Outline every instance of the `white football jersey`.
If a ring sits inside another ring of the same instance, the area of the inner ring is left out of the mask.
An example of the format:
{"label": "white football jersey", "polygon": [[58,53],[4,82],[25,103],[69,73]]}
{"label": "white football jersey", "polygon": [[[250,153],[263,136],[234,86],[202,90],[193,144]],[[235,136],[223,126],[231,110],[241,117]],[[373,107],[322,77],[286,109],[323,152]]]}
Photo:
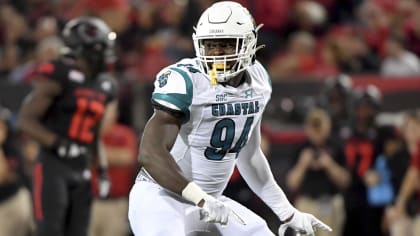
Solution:
{"label": "white football jersey", "polygon": [[185,122],[182,126],[171,152],[172,156],[185,174],[206,192],[214,196],[221,195],[229,180],[234,168],[237,155],[246,144],[249,137],[257,125],[270,98],[272,89],[270,79],[266,70],[258,61],[247,69],[248,76],[246,81],[237,88],[222,84],[212,85],[208,77],[199,71],[198,60],[194,59],[184,59],[165,68],[158,73],[154,84],[155,88],[152,97],[153,101],[168,108],[181,111],[185,114]]}

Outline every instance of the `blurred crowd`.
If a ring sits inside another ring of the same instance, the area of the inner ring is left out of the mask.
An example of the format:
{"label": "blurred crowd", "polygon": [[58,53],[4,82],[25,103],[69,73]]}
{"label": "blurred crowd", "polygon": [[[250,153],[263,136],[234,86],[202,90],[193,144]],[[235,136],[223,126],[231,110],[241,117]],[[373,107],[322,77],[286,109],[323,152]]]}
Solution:
{"label": "blurred crowd", "polygon": [[[254,14],[257,25],[262,22],[264,26],[259,33],[259,41],[267,47],[259,52],[259,59],[266,64],[273,79],[280,79],[298,75],[322,78],[341,72],[351,74],[380,74],[386,76],[414,76],[420,73],[419,57],[420,53],[420,3],[416,0],[261,0],[238,0]],[[0,1],[0,74],[2,78],[17,81],[27,81],[34,65],[54,57],[59,53],[62,42],[58,36],[64,22],[73,17],[85,14],[96,15],[105,20],[118,35],[118,61],[114,68],[123,80],[151,82],[157,70],[183,57],[194,57],[191,39],[194,24],[203,10],[215,0],[82,0],[78,1],[72,0],[51,1],[45,0]]]}
{"label": "blurred crowd", "polygon": [[[414,236],[420,234],[420,197],[418,193],[420,172],[420,110],[401,111],[391,123],[382,123],[379,118],[383,105],[383,96],[376,86],[370,85],[363,88],[355,88],[349,76],[342,74],[327,79],[315,100],[315,104],[306,111],[301,127],[303,133],[301,137],[295,137],[292,144],[282,144],[293,150],[289,158],[289,162],[284,162],[282,167],[274,165],[274,174],[284,170],[285,189],[298,209],[313,214],[333,228],[334,232],[316,232],[321,236],[333,235],[338,236]],[[267,213],[258,199],[247,188],[245,183],[239,177],[234,175],[228,195],[247,203],[263,215]],[[267,157],[273,160],[275,156],[269,151],[274,149],[275,145],[269,146],[274,134],[267,126],[263,131],[264,136],[262,144],[263,150],[267,150]]]}
{"label": "blurred crowd", "polygon": [[[400,123],[381,125],[375,122],[382,105],[381,93],[373,85],[359,90],[353,88],[349,77],[344,75],[369,74],[380,75],[384,78],[420,78],[420,0],[236,0],[252,11],[257,24],[263,23],[264,27],[259,32],[259,42],[267,47],[259,52],[258,58],[266,65],[274,81],[294,77],[326,79],[324,86],[312,108],[308,109],[301,127],[306,134],[295,154],[286,175],[286,188],[298,208],[316,215],[335,229],[332,235],[407,236],[420,234],[419,199],[411,194],[400,194],[407,170],[419,175],[420,161],[420,114],[414,111],[404,112]],[[0,5],[0,80],[16,83],[29,83],[35,66],[58,56],[63,45],[59,35],[65,22],[78,15],[96,15],[105,20],[118,35],[117,46],[118,59],[113,68],[121,84],[152,83],[158,70],[184,57],[195,57],[191,37],[194,24],[203,10],[212,4],[215,0],[12,0],[1,0]],[[32,165],[38,148],[36,143],[14,132],[13,119],[6,109],[0,109],[0,220],[0,229],[11,229],[11,235],[29,235],[33,228],[30,200]],[[93,206],[92,235],[129,235],[126,219],[127,197],[136,168],[137,135],[126,121],[112,126],[104,138],[111,167],[111,180],[120,184],[114,186],[110,199],[97,199]],[[239,177],[234,175],[231,183],[236,188],[227,194],[258,209],[259,205],[245,192]],[[263,140],[264,149],[270,158],[269,147],[270,139],[268,134]],[[124,111],[129,101],[120,102],[120,111]],[[15,220],[18,227],[3,219]],[[411,230],[412,235],[399,230]],[[394,204],[400,198],[402,203]]]}
{"label": "blurred crowd", "polygon": [[[13,117],[8,109],[0,106],[0,236],[29,236],[34,235],[35,223],[34,219],[39,211],[34,211],[38,206],[31,199],[37,196],[36,191],[32,186],[33,181],[37,181],[36,176],[40,176],[40,165],[35,165],[40,146],[27,136],[16,130],[13,124]],[[108,172],[111,183],[110,193],[106,198],[100,197],[97,182],[99,178],[97,172],[93,166],[91,170],[91,180],[94,199],[91,211],[91,217],[89,231],[89,236],[127,236],[130,232],[127,219],[128,205],[128,195],[138,168],[137,160],[138,136],[132,127],[116,122],[107,127],[101,140],[104,144],[109,167]]]}

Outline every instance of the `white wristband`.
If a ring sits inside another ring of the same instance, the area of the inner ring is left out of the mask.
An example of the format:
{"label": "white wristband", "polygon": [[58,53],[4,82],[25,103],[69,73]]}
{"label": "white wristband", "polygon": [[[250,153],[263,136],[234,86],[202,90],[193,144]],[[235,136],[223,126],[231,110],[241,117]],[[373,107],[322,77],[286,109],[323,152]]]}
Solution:
{"label": "white wristband", "polygon": [[192,202],[196,205],[207,195],[198,185],[193,182],[189,182],[187,186],[183,189],[182,194],[182,196],[183,198]]}

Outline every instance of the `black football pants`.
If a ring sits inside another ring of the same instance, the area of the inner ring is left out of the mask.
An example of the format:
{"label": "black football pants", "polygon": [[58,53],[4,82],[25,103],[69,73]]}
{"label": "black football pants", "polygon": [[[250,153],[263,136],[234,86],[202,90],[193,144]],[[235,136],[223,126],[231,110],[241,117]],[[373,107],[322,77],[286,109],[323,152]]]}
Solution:
{"label": "black football pants", "polygon": [[92,198],[90,183],[90,173],[84,170],[71,168],[67,163],[47,151],[41,151],[33,173],[33,194],[34,212],[37,225],[37,231],[36,236],[87,236]]}

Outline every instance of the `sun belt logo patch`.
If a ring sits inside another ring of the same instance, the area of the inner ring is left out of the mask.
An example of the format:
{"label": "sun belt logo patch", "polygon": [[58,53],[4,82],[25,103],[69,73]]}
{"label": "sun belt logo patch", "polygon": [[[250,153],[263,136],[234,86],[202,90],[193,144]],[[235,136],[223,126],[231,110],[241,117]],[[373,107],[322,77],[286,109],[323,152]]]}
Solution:
{"label": "sun belt logo patch", "polygon": [[164,87],[167,83],[168,78],[171,73],[171,71],[167,71],[163,73],[158,77],[159,86],[160,88]]}

